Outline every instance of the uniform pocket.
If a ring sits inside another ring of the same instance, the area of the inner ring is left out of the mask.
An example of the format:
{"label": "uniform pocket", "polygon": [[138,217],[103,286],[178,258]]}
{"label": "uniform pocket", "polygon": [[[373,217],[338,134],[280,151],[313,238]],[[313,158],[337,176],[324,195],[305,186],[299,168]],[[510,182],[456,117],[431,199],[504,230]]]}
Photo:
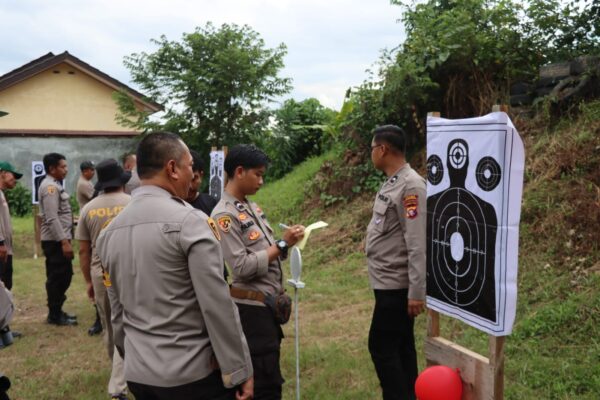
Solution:
{"label": "uniform pocket", "polygon": [[375,231],[380,232],[385,232],[387,228],[387,220],[386,216],[388,207],[388,204],[379,200],[374,203],[373,209],[373,214],[371,223]]}

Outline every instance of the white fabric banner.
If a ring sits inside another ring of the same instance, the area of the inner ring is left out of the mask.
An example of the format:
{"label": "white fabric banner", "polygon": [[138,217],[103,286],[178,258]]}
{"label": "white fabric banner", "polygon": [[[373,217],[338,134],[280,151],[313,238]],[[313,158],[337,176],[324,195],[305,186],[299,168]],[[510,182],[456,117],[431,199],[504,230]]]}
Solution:
{"label": "white fabric banner", "polygon": [[507,115],[501,111],[481,117],[455,120],[427,117],[427,306],[441,313],[457,318],[474,327],[495,336],[503,336],[511,333],[516,311],[519,226],[524,166],[524,148],[521,138]]}

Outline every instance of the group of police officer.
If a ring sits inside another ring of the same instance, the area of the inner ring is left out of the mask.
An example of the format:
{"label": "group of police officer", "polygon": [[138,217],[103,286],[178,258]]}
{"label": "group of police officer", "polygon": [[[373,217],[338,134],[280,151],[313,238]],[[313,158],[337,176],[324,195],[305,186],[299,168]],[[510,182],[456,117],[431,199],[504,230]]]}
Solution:
{"label": "group of police officer", "polygon": [[[95,300],[105,331],[105,342],[114,365],[108,392],[116,399],[126,398],[127,388],[139,399],[281,399],[283,380],[279,364],[282,333],[279,307],[286,307],[282,267],[288,249],[304,237],[303,225],[292,225],[277,239],[263,209],[247,198],[260,190],[269,160],[263,151],[251,144],[231,147],[224,164],[228,180],[220,201],[203,212],[188,204],[198,199],[197,186],[202,173],[185,143],[176,134],[157,132],[145,136],[137,147],[136,173],[142,185],[129,196],[123,192],[132,175],[111,159],[97,165],[98,181],[95,188],[100,194],[82,208],[76,235],[80,243],[80,259],[89,297]],[[366,252],[370,283],[374,291],[375,304],[369,336],[369,348],[385,399],[413,399],[417,368],[413,329],[414,318],[424,310],[425,288],[425,257],[426,183],[405,160],[405,134],[398,126],[387,125],[374,129],[370,155],[374,166],[388,176],[375,198],[372,217],[367,229]],[[61,184],[68,170],[64,156],[52,152],[43,157],[47,175],[40,187],[40,210],[42,214],[42,245],[46,259],[49,324],[72,325],[77,319],[62,308],[72,275],[72,219],[68,195]],[[224,261],[231,272],[231,285],[223,277]]]}

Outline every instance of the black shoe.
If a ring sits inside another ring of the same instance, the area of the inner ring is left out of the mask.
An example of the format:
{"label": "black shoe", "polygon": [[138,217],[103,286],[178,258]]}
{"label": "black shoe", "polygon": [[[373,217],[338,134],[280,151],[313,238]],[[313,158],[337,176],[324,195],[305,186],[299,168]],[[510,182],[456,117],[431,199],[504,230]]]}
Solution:
{"label": "black shoe", "polygon": [[60,326],[73,326],[77,325],[77,321],[73,319],[67,318],[62,314],[58,315],[60,316],[54,316],[48,315],[47,319],[47,323],[50,324]]}
{"label": "black shoe", "polygon": [[77,316],[75,315],[71,315],[61,310],[61,314],[63,317],[68,319],[77,320]]}
{"label": "black shoe", "polygon": [[101,333],[103,329],[101,323],[99,319],[96,319],[95,323],[88,329],[88,335],[93,336]]}
{"label": "black shoe", "polygon": [[11,330],[11,331],[13,338],[18,338],[22,337],[22,333],[18,331]]}

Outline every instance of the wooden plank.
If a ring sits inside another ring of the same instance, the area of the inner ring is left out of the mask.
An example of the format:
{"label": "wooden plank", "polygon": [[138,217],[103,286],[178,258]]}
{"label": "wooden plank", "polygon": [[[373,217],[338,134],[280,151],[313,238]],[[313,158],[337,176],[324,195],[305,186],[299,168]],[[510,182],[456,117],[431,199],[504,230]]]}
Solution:
{"label": "wooden plank", "polygon": [[500,105],[493,105],[492,110],[492,112],[503,112],[508,113],[509,109],[508,105],[504,104]]}
{"label": "wooden plank", "polygon": [[494,371],[489,362],[489,359],[479,354],[441,337],[428,337],[425,341],[425,354],[428,365],[444,365],[455,369],[459,369],[461,378],[463,382],[463,400],[497,400],[494,396]]}
{"label": "wooden plank", "polygon": [[439,317],[439,313],[436,311],[430,309],[428,310],[427,321],[427,336],[430,337],[439,337],[440,335]]}

